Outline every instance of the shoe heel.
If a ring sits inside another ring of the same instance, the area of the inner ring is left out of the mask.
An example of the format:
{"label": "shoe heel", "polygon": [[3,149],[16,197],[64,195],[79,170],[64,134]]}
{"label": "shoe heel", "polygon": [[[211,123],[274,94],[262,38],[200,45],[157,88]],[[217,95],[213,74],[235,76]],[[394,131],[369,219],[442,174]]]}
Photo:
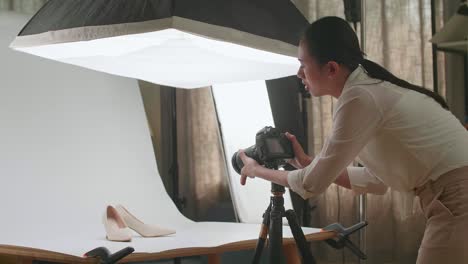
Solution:
{"label": "shoe heel", "polygon": [[172,229],[160,227],[160,226],[152,224],[152,225],[144,223],[130,213],[126,208],[121,205],[117,205],[115,209],[120,215],[128,226],[128,227],[132,229],[144,237],[153,237],[164,236],[176,233],[176,231]]}
{"label": "shoe heel", "polygon": [[126,224],[115,208],[111,206],[107,206],[106,211],[103,216],[102,221],[104,225],[106,233],[106,239],[112,241],[127,242],[131,241],[131,231]]}

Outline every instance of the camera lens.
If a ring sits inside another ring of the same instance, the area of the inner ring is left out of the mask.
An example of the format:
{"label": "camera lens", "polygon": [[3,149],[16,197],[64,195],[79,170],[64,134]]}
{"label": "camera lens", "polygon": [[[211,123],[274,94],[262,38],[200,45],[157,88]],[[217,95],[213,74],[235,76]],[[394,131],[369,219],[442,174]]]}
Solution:
{"label": "camera lens", "polygon": [[[241,174],[241,171],[244,165],[240,157],[239,152],[235,152],[232,157],[231,162],[234,169],[238,174]],[[254,145],[244,150],[245,155],[255,160],[260,164],[262,163],[259,158],[256,152],[256,146]]]}
{"label": "camera lens", "polygon": [[244,165],[240,157],[238,152],[235,152],[233,155],[231,160],[232,166],[237,173],[240,174],[241,174],[241,169],[242,169]]}

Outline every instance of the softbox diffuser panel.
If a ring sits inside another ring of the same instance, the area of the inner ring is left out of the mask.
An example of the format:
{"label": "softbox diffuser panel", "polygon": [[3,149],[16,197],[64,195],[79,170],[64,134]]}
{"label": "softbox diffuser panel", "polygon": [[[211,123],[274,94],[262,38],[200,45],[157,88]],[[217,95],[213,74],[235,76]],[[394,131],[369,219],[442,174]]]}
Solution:
{"label": "softbox diffuser panel", "polygon": [[268,1],[264,0],[202,0],[198,1],[182,0],[131,0],[69,1],[51,0],[29,21],[12,44],[12,48],[35,55],[104,72],[143,80],[164,85],[185,88],[195,88],[221,83],[229,83],[243,81],[273,79],[296,74],[298,63],[296,59],[297,47],[301,33],[309,23],[289,0]]}

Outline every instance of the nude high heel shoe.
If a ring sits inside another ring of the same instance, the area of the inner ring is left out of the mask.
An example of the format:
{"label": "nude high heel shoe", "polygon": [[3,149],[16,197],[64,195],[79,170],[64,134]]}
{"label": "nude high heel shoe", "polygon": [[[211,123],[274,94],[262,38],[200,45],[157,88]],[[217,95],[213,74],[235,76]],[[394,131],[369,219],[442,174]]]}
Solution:
{"label": "nude high heel shoe", "polygon": [[124,221],[115,208],[111,206],[107,206],[106,211],[103,217],[103,223],[105,227],[106,233],[106,238],[111,241],[127,242],[131,240],[132,233]]}
{"label": "nude high heel shoe", "polygon": [[161,227],[156,225],[152,225],[146,224],[141,221],[134,216],[125,208],[121,205],[116,205],[116,209],[123,219],[128,226],[128,227],[132,229],[144,237],[152,237],[163,236],[176,233],[176,231],[171,229]]}

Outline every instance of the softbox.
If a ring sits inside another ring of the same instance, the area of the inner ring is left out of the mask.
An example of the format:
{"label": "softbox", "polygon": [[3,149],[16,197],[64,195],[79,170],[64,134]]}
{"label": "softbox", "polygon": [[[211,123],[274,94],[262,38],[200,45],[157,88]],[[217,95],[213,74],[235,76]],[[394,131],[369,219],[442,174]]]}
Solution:
{"label": "softbox", "polygon": [[195,88],[215,84],[257,80],[268,80],[296,74],[298,63],[296,57],[297,47],[301,33],[309,23],[290,0],[100,0],[78,0],[72,1],[50,0],[38,11],[24,27],[11,45],[14,49],[46,58],[112,74],[129,77],[169,86],[185,88]]}

